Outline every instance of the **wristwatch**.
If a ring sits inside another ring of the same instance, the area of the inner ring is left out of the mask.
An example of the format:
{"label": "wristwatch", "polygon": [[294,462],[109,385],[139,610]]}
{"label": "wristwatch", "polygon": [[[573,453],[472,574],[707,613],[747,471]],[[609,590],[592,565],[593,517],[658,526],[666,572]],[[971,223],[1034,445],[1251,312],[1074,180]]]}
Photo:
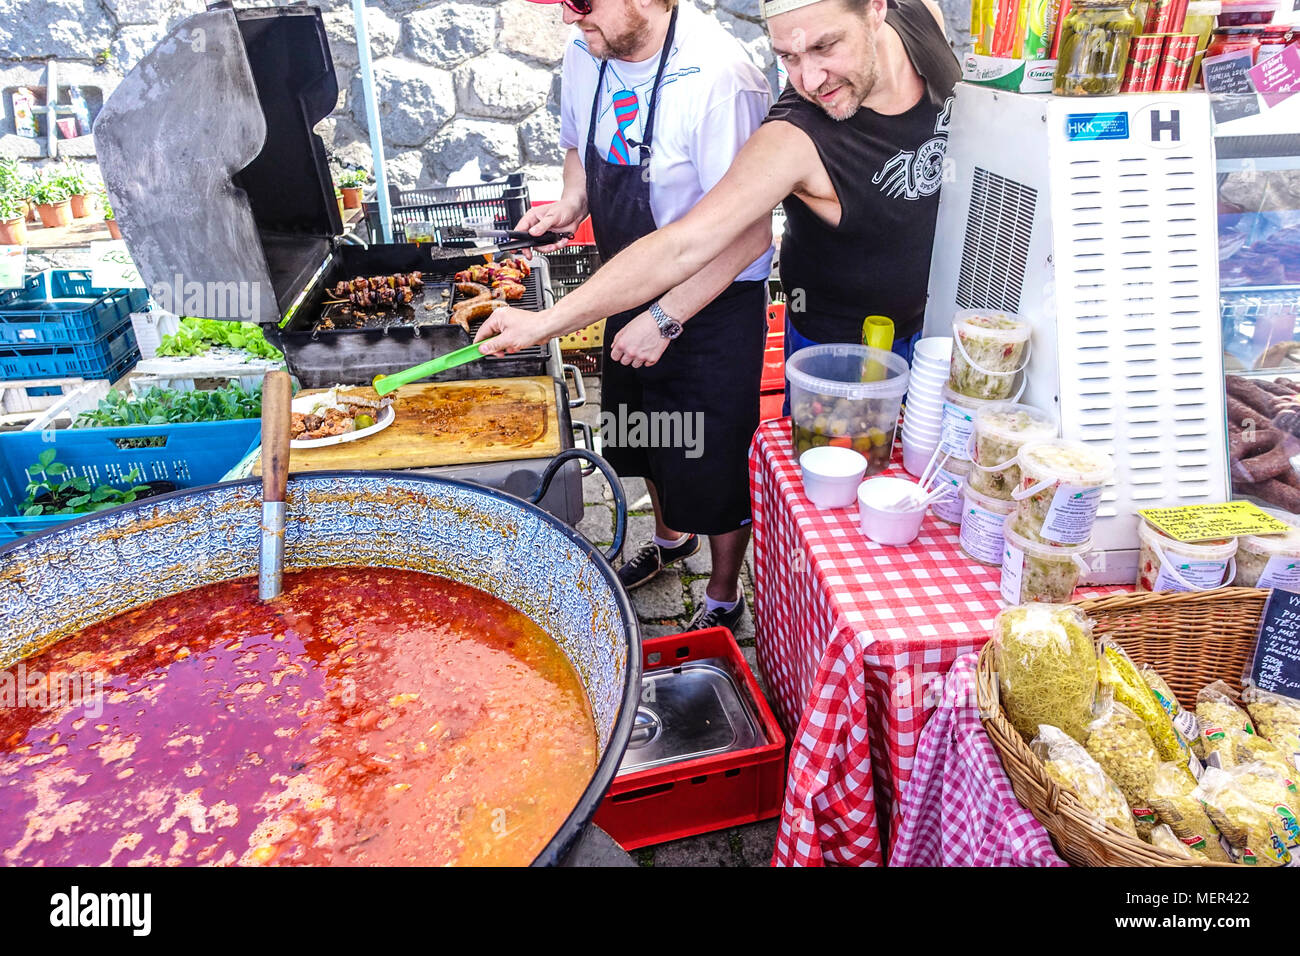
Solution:
{"label": "wristwatch", "polygon": [[650,305],[649,312],[655,320],[662,336],[670,340],[677,338],[684,329],[681,323],[667,314],[656,301]]}

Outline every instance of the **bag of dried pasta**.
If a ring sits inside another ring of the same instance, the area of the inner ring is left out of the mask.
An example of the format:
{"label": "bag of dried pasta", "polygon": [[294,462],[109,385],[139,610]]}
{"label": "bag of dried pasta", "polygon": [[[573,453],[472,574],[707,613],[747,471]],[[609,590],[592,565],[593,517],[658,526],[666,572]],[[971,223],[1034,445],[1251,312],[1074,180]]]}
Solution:
{"label": "bag of dried pasta", "polygon": [[1258,762],[1241,764],[1230,772],[1244,791],[1259,803],[1271,808],[1276,817],[1274,823],[1276,831],[1289,848],[1300,848],[1300,798],[1291,774],[1278,771],[1274,766]]}
{"label": "bag of dried pasta", "polygon": [[1238,779],[1238,771],[1227,771],[1212,767],[1207,768],[1192,796],[1202,802],[1208,815],[1231,845],[1236,862],[1247,865],[1282,866],[1289,864],[1291,856],[1276,826],[1278,818],[1272,807],[1251,795]]}
{"label": "bag of dried pasta", "polygon": [[1205,686],[1198,694],[1196,712],[1200,729],[1200,740],[1203,750],[1203,759],[1209,761],[1212,755],[1226,739],[1228,731],[1234,729],[1250,734],[1255,733],[1248,714],[1237,705],[1235,693],[1229,685],[1220,680]]}
{"label": "bag of dried pasta", "polygon": [[1097,675],[1096,657],[1091,635],[1093,623],[1075,606],[1034,603],[1005,609],[997,617],[994,627],[994,660],[998,675],[1001,704],[1014,728],[1028,741],[1033,739],[1042,723],[1058,728],[1080,743],[1084,742],[1096,691]]}
{"label": "bag of dried pasta", "polygon": [[1244,764],[1259,762],[1271,767],[1280,774],[1293,779],[1299,776],[1282,750],[1261,736],[1249,734],[1235,728],[1227,731],[1214,741],[1209,763],[1227,771]]}
{"label": "bag of dried pasta", "polygon": [[1141,678],[1168,716],[1182,739],[1187,742],[1191,750],[1199,757],[1203,757],[1203,753],[1197,753],[1199,732],[1199,724],[1194,712],[1186,710],[1181,704],[1173,690],[1155,668],[1144,662],[1138,668]]}
{"label": "bag of dried pasta", "polygon": [[1287,755],[1295,767],[1300,768],[1300,701],[1249,686],[1241,696],[1258,734],[1267,739]]}
{"label": "bag of dried pasta", "polygon": [[1174,856],[1187,859],[1204,859],[1204,855],[1191,849],[1176,837],[1171,828],[1165,824],[1159,824],[1152,828],[1149,841],[1151,845]]}
{"label": "bag of dried pasta", "polygon": [[1207,814],[1202,804],[1192,796],[1196,786],[1195,781],[1189,781],[1182,765],[1175,761],[1160,764],[1153,779],[1150,795],[1150,801],[1158,819],[1170,828],[1175,836],[1187,847],[1204,855],[1209,861],[1229,863],[1233,861],[1221,843],[1221,834]]}
{"label": "bag of dried pasta", "polygon": [[[1122,648],[1110,641],[1103,640],[1099,646],[1098,671],[1099,685],[1112,689],[1114,700],[1126,706],[1143,721],[1161,759],[1167,761],[1181,760],[1186,765],[1192,757],[1187,740],[1181,739],[1170,718],[1155,695],[1143,680],[1137,668]],[[1189,769],[1189,777],[1195,779]]]}
{"label": "bag of dried pasta", "polygon": [[1137,835],[1132,814],[1126,801],[1116,785],[1082,746],[1058,728],[1042,724],[1030,746],[1042,762],[1048,775],[1059,784],[1074,791],[1082,806],[1104,822],[1133,836]]}
{"label": "bag of dried pasta", "polygon": [[1161,763],[1157,751],[1144,722],[1127,707],[1115,700],[1108,688],[1102,690],[1099,700],[1096,719],[1089,725],[1086,749],[1118,787],[1131,807],[1138,835],[1146,840],[1155,822],[1155,812],[1148,804],[1156,772]]}

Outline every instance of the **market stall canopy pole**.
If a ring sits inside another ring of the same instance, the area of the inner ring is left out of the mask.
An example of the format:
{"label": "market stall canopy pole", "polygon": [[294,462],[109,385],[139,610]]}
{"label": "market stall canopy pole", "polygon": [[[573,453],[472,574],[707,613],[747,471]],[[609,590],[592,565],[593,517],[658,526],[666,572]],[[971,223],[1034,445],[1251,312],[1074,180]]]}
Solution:
{"label": "market stall canopy pole", "polygon": [[354,14],[359,66],[363,89],[364,104],[370,136],[372,156],[383,243],[392,243],[392,236],[390,201],[384,155],[381,120],[375,95],[367,26],[365,20],[365,0],[352,0]]}

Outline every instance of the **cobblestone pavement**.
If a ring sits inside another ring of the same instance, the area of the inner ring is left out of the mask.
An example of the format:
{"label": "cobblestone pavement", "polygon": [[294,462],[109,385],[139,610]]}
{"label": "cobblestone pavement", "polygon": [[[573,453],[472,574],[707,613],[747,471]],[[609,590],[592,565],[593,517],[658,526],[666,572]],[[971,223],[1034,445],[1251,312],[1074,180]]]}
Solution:
{"label": "cobblestone pavement", "polygon": [[[633,855],[642,866],[769,866],[778,827],[775,819],[636,850]],[[712,565],[707,543],[699,553],[660,573],[654,580],[630,593],[646,638],[684,632],[697,609],[704,604],[704,591]],[[577,529],[594,544],[607,545],[612,541],[614,517],[613,497],[603,477],[598,473],[583,479],[584,516]],[[653,515],[643,479],[635,478],[622,480],[630,514],[623,553],[630,554],[650,539],[654,527]],[[768,690],[757,664],[752,616],[748,610],[733,633],[764,694]],[[585,376],[588,404],[574,412],[574,418],[598,429],[600,409],[600,379]],[[740,575],[748,608],[753,606],[752,545]]]}

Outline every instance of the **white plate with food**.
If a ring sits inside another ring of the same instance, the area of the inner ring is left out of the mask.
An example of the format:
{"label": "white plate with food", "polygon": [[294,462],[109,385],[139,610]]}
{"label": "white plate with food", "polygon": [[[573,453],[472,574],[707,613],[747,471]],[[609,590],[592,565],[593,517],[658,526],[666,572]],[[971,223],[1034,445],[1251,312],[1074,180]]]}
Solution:
{"label": "white plate with food", "polygon": [[331,389],[327,391],[295,398],[291,405],[291,449],[307,449],[325,447],[370,437],[391,425],[395,419],[395,412],[390,399],[379,400],[342,394],[340,389]]}

